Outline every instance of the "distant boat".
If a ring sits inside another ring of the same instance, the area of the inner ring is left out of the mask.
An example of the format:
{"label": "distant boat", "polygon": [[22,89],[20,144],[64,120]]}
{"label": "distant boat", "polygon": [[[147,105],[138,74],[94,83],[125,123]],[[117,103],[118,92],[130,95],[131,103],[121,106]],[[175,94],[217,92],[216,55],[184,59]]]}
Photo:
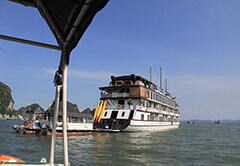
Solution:
{"label": "distant boat", "polygon": [[220,124],[220,123],[219,119],[218,121],[215,121],[214,124]]}
{"label": "distant boat", "polygon": [[187,124],[195,124],[195,121],[191,120],[189,120],[188,119]]}

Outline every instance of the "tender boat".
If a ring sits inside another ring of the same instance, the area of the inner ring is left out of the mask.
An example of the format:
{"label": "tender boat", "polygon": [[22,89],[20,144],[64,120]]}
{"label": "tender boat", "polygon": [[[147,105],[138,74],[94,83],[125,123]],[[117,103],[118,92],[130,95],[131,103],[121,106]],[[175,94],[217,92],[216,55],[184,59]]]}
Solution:
{"label": "tender boat", "polygon": [[[36,120],[34,121],[26,121],[25,120],[24,125],[14,125],[13,128],[17,133],[22,134],[34,134],[50,136],[52,135],[52,123],[47,120]],[[91,134],[93,130],[93,124],[91,123],[68,123],[67,126],[67,135],[84,135]],[[57,136],[62,136],[62,123],[60,122],[57,123],[56,132]]]}

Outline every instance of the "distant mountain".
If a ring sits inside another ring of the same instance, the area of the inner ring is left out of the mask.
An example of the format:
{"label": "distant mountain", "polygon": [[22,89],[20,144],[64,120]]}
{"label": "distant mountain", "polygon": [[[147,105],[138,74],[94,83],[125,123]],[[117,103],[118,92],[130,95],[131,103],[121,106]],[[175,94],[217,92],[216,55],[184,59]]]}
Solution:
{"label": "distant mountain", "polygon": [[[91,109],[88,108],[81,112],[79,110],[77,104],[72,104],[72,103],[68,101],[67,104],[67,116],[71,117],[72,118],[74,117],[76,121],[76,118],[81,119],[83,121],[84,118],[85,120],[86,121],[91,121],[93,117]],[[53,111],[54,111],[55,104],[53,103],[50,108],[46,111],[46,116],[49,118],[47,119],[51,119]],[[60,107],[58,115],[58,119],[61,119],[62,117],[62,102],[60,102]]]}
{"label": "distant mountain", "polygon": [[[229,119],[221,120],[203,120],[195,119],[191,119],[191,121],[194,121],[196,123],[213,123],[219,121],[221,123],[235,123],[240,122],[240,120],[233,120]],[[186,122],[190,120],[182,120],[181,123],[188,123]]]}
{"label": "distant mountain", "polygon": [[[72,104],[71,102],[67,101],[67,108],[68,112],[80,112],[78,108],[77,104]],[[62,112],[62,101],[60,101],[59,108],[59,112]],[[53,102],[50,108],[50,110],[54,110],[55,104],[54,102]]]}
{"label": "distant mountain", "polygon": [[225,120],[220,120],[221,123],[231,123],[240,122],[240,120],[235,120],[227,119]]}
{"label": "distant mountain", "polygon": [[94,115],[94,111],[89,108],[84,109],[81,113],[85,113],[89,114]]}
{"label": "distant mountain", "polygon": [[[53,111],[54,111],[55,103],[53,102],[51,106],[45,111],[40,105],[35,103],[35,104],[30,105],[26,107],[21,107],[18,111],[24,118],[26,120],[33,120],[46,119],[48,116],[48,119],[51,119]],[[68,101],[67,104],[68,116],[72,115],[76,115],[81,113],[80,112],[77,105],[72,103]],[[62,102],[60,102],[59,107],[59,116],[62,116]]]}
{"label": "distant mountain", "polygon": [[21,114],[19,115],[22,115],[24,119],[28,120],[33,119],[44,119],[44,115],[45,111],[44,110],[40,105],[35,103],[35,104],[28,105],[27,107],[22,107],[17,111]]}
{"label": "distant mountain", "polygon": [[[81,116],[88,118],[88,119],[92,119],[94,115],[94,111],[89,108],[84,109],[81,113]],[[95,109],[94,108],[94,110],[95,110]]]}

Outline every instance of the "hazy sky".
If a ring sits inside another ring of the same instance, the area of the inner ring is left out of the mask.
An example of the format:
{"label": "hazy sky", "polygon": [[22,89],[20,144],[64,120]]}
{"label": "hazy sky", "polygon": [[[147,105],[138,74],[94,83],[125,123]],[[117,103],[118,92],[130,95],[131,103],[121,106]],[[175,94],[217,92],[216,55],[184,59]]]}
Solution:
{"label": "hazy sky", "polygon": [[[72,103],[76,103],[81,110],[87,107],[94,108],[99,98],[98,86],[106,86],[110,80],[110,75],[121,75],[133,73],[145,77],[149,75],[149,66],[152,65],[153,69],[154,81],[158,84],[159,66],[163,67],[164,77],[168,78],[170,93],[177,97],[177,101],[180,106],[181,119],[240,119],[239,107],[240,81],[239,70],[240,54],[240,0],[234,0],[136,0],[111,0],[108,4],[96,17],[72,54],[70,61],[68,83],[68,98]],[[55,90],[52,81],[60,59],[60,52],[53,50],[31,46],[0,40],[0,80],[11,87],[16,109],[22,106],[26,106],[28,102],[33,103],[38,103],[45,108],[54,98]],[[44,21],[36,9],[1,0],[0,5],[0,34],[19,37],[47,43],[56,44],[55,39]]]}

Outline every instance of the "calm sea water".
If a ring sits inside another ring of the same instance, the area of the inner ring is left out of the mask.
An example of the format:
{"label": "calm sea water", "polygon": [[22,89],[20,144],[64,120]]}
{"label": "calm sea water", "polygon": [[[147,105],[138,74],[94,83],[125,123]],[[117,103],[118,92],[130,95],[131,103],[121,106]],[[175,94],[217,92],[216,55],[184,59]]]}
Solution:
{"label": "calm sea water", "polygon": [[[90,165],[99,165],[103,166],[114,165],[124,166],[128,165],[131,166],[135,165],[139,166],[143,165],[160,166],[240,166],[240,123],[210,124],[204,123],[206,124],[182,124],[180,128],[172,131],[156,132],[113,133],[96,133],[92,135],[82,136],[69,136],[69,154],[71,166]],[[23,123],[18,121],[0,121],[0,154],[4,154],[14,156],[26,161],[33,162],[38,162],[42,157],[49,158],[49,147],[50,137],[31,135],[20,135],[13,132],[12,125],[18,123]],[[62,137],[57,137],[56,156],[56,160],[58,163],[62,163],[62,149],[61,145],[62,141]]]}

